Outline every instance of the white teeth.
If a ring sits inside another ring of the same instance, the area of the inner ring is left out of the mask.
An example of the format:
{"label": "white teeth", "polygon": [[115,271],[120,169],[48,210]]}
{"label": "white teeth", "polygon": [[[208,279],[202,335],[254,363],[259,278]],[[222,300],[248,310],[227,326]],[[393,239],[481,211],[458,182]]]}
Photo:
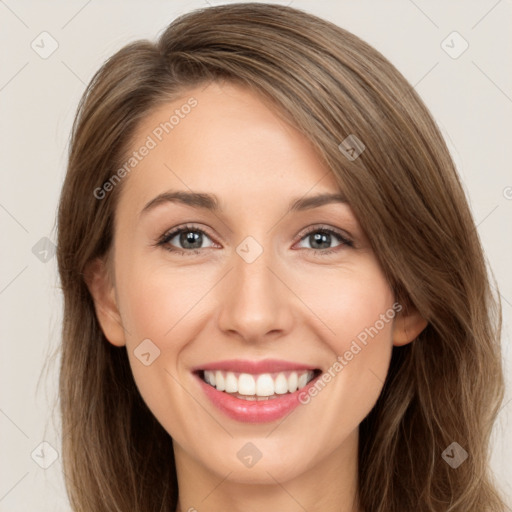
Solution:
{"label": "white teeth", "polygon": [[297,390],[298,382],[298,376],[296,372],[292,372],[288,378],[288,388],[289,392],[294,392]]}
{"label": "white teeth", "polygon": [[214,373],[209,371],[206,371],[204,375],[205,381],[213,386],[215,386],[215,380]]}
{"label": "white teeth", "polygon": [[242,373],[239,377],[238,382],[238,393],[245,395],[254,395],[256,391],[256,385],[254,377],[251,375],[246,373]]}
{"label": "white teeth", "polygon": [[[229,393],[234,393],[238,392],[238,380],[232,372],[227,372],[225,380],[225,391]],[[205,370],[205,374],[208,373]]]}
{"label": "white teeth", "polygon": [[215,384],[216,388],[220,391],[224,391],[225,389],[225,380],[223,375],[221,371],[216,371],[215,374]]}
{"label": "white teeth", "polygon": [[306,374],[301,374],[298,378],[298,389],[300,389],[307,385],[308,379],[308,375]]}
{"label": "white teeth", "polygon": [[[256,387],[256,396],[270,396],[274,394],[274,390],[275,386],[274,381],[270,374],[262,374],[257,378]],[[244,393],[240,391],[241,394],[247,394],[249,393]]]}
{"label": "white teeth", "polygon": [[288,381],[286,377],[283,373],[279,373],[279,374],[275,380],[274,385],[274,389],[276,394],[284,394],[288,392],[289,391],[288,386]]}
{"label": "white teeth", "polygon": [[268,397],[288,393],[292,393],[306,386],[309,381],[315,376],[313,371],[290,372],[287,378],[284,372],[272,375],[269,373],[254,375],[246,373],[236,374],[233,372],[226,372],[218,370],[214,371],[205,370],[204,373],[204,380],[219,391],[224,391],[228,393],[244,395],[248,397]]}

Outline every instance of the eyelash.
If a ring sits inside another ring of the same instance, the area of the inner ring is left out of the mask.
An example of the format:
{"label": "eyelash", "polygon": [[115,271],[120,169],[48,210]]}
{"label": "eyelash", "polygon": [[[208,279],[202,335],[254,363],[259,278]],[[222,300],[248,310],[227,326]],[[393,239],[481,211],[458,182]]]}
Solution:
{"label": "eyelash", "polygon": [[[185,225],[163,234],[157,241],[155,245],[173,253],[185,256],[190,256],[199,255],[202,249],[194,249],[186,250],[172,247],[169,243],[175,236],[185,232],[191,232],[201,233],[211,239],[212,238],[207,232],[192,225]],[[343,246],[354,247],[354,243],[340,232],[331,228],[313,226],[299,238],[299,242],[308,236],[314,233],[320,233],[334,235],[342,244],[330,249],[321,249],[305,248],[306,250],[311,251],[322,257],[336,252],[342,248]]]}

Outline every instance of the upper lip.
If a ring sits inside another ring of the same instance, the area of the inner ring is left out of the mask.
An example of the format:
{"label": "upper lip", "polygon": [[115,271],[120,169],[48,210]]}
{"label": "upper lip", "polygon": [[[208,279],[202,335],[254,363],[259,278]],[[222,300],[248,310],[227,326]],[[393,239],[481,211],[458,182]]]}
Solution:
{"label": "upper lip", "polygon": [[235,359],[231,360],[224,360],[208,363],[196,367],[191,370],[195,372],[203,370],[216,370],[229,371],[239,373],[246,373],[255,374],[270,373],[286,371],[315,370],[319,368],[307,364],[275,359],[266,359],[257,361]]}

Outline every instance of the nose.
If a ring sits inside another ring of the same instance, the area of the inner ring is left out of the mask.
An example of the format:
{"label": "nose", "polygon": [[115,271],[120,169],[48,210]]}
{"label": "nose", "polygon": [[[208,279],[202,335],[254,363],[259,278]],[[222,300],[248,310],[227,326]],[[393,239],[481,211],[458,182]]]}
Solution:
{"label": "nose", "polygon": [[292,324],[293,294],[286,285],[286,277],[269,250],[264,250],[255,261],[248,262],[236,252],[233,254],[232,267],[223,283],[219,299],[221,309],[218,318],[218,326],[224,333],[233,337],[237,337],[249,343],[254,343],[283,336],[290,331]]}

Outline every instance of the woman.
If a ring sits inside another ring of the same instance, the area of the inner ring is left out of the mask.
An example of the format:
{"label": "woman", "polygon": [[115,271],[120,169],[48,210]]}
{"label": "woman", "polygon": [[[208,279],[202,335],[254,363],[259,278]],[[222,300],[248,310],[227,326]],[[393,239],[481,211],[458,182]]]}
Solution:
{"label": "woman", "polygon": [[481,245],[458,177],[445,144],[426,107],[401,74],[374,49],[350,33],[316,17],[288,7],[260,4],[234,4],[195,11],[174,20],[155,44],[139,40],[111,56],[91,81],[77,111],[59,212],[58,262],[65,302],[60,388],[63,423],[63,461],[68,492],[75,511],[309,510],[364,512],[443,511],[502,511],[506,508],[495,487],[487,464],[489,436],[504,393],[500,359],[501,312],[491,293]]}

